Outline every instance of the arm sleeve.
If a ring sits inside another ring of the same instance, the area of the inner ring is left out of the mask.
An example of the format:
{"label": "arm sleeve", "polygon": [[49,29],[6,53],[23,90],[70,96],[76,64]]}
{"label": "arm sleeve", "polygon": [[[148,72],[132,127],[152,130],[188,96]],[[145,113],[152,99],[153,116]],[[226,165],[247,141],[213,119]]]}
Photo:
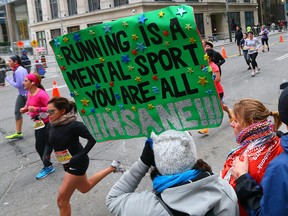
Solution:
{"label": "arm sleeve", "polygon": [[218,62],[217,60],[217,66],[219,67],[226,62],[225,61],[225,60],[219,52],[217,55]]}
{"label": "arm sleeve", "polygon": [[18,89],[20,89],[21,86],[23,86],[23,82],[25,78],[26,74],[25,74],[20,71],[17,70],[13,73],[15,73],[15,76],[16,82],[10,77],[7,76],[5,79],[9,84]]}
{"label": "arm sleeve", "polygon": [[260,203],[261,207],[261,215],[287,215],[288,209],[288,198],[287,196],[288,192],[287,177],[288,170],[287,159],[287,154],[285,155],[281,155],[277,157],[268,165],[261,183],[263,187],[263,196]]}
{"label": "arm sleeve", "polygon": [[39,108],[40,110],[41,108],[41,112],[46,112],[47,110],[47,106],[48,102],[50,99],[50,98],[46,91],[43,91],[39,96],[39,98],[41,102],[41,105],[40,103],[38,108],[37,109],[37,113]]}
{"label": "arm sleeve", "polygon": [[260,187],[252,178],[248,173],[246,173],[238,178],[236,181],[236,188],[235,190],[238,197],[239,202],[241,203],[243,207],[251,212],[257,212],[260,208],[260,201],[263,195],[262,191]]}
{"label": "arm sleeve", "polygon": [[96,141],[87,128],[82,122],[77,122],[77,126],[76,124],[72,131],[72,132],[79,135],[79,136],[88,140],[84,148],[78,153],[74,155],[73,156],[70,161],[70,165],[72,165],[76,163],[82,156],[88,154],[91,149],[92,149],[96,142]]}
{"label": "arm sleeve", "polygon": [[148,171],[149,167],[144,164],[139,158],[132,166],[129,170],[124,173],[121,177],[113,186],[110,190],[106,198],[106,205],[109,211],[114,215],[137,215],[137,211],[145,209],[146,215],[164,215],[159,213],[159,211],[164,211],[163,206],[159,207],[160,203],[155,201],[156,199],[154,194],[150,191],[134,192],[140,183],[142,179]]}

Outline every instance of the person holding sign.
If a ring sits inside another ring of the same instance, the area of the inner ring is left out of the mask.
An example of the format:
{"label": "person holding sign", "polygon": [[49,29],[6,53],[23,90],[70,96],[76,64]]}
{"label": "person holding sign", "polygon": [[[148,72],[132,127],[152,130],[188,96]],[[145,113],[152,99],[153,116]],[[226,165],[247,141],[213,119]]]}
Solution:
{"label": "person holding sign", "polygon": [[6,76],[5,80],[12,86],[18,89],[18,95],[15,103],[15,107],[14,111],[16,124],[16,130],[14,134],[8,135],[4,138],[8,139],[12,139],[14,140],[23,138],[22,127],[23,121],[23,117],[19,109],[26,105],[25,104],[27,99],[27,95],[28,91],[24,89],[23,82],[26,75],[28,74],[27,71],[22,64],[20,57],[17,55],[13,55],[8,59],[7,66],[13,69],[13,78],[9,77],[11,76]]}
{"label": "person holding sign", "polygon": [[30,117],[33,121],[33,126],[35,130],[35,146],[38,153],[42,161],[44,166],[41,170],[36,176],[37,181],[44,178],[55,171],[55,169],[52,165],[50,160],[50,156],[53,149],[47,145],[47,138],[46,127],[49,120],[47,113],[46,115],[47,105],[49,100],[49,96],[41,83],[41,77],[36,73],[29,73],[25,78],[23,83],[24,89],[29,90],[26,105],[20,109],[20,112],[23,113],[29,112]]}
{"label": "person holding sign", "polygon": [[[140,157],[132,166],[129,171],[125,172],[108,193],[106,200],[106,204],[109,211],[114,215],[160,216],[175,215],[201,215],[238,216],[239,212],[236,195],[232,188],[227,182],[213,174],[210,166],[201,159],[197,159],[196,147],[192,137],[188,132],[169,130],[162,133],[158,136],[151,132],[151,138],[146,140],[144,148]],[[151,191],[145,191],[135,192],[135,191],[142,179],[146,174],[153,165],[151,176],[155,193]]]}
{"label": "person holding sign", "polygon": [[[262,180],[263,176],[268,165],[276,156],[283,152],[280,142],[280,138],[276,135],[275,131],[277,131],[281,124],[278,112],[270,112],[260,101],[252,99],[243,99],[233,105],[233,111],[234,115],[231,125],[234,131],[234,135],[236,136],[236,140],[239,145],[239,147],[233,150],[228,156],[221,172],[222,178],[228,181],[233,188],[236,188],[236,180],[233,175],[233,170],[234,164],[237,159],[244,160],[246,154],[249,165],[248,173],[255,181],[258,185]],[[240,215],[248,215],[248,211],[243,208],[244,206],[240,205]],[[271,115],[274,119],[274,125],[268,119]]]}
{"label": "person holding sign", "polygon": [[251,75],[252,75],[253,78],[259,71],[260,69],[258,66],[258,65],[256,61],[256,58],[258,54],[258,49],[260,48],[261,44],[259,40],[255,37],[253,36],[253,32],[251,31],[249,32],[248,33],[248,39],[245,40],[244,46],[243,48],[249,51],[248,52],[249,57],[251,60],[253,70]]}
{"label": "person holding sign", "polygon": [[[86,173],[89,163],[88,153],[96,143],[96,141],[82,122],[76,121],[76,116],[77,108],[75,103],[63,97],[54,97],[48,102],[47,111],[49,116],[50,124],[48,128],[48,141],[50,146],[53,147],[56,157],[59,163],[63,164],[65,172],[63,181],[58,193],[57,201],[61,216],[71,215],[70,198],[76,189],[82,193],[85,193],[89,191],[99,182],[110,173],[114,172],[122,172],[125,170],[119,161],[113,161],[112,165],[101,171],[96,173],[88,179]],[[84,149],[79,140],[80,137],[87,139],[88,141]]]}

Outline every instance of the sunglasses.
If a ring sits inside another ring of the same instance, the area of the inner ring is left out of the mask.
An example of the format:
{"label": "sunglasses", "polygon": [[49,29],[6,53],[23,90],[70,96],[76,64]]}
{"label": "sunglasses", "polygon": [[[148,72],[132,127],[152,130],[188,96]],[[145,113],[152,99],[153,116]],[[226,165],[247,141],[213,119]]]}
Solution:
{"label": "sunglasses", "polygon": [[55,110],[54,109],[51,109],[46,111],[49,115],[51,115],[55,113]]}

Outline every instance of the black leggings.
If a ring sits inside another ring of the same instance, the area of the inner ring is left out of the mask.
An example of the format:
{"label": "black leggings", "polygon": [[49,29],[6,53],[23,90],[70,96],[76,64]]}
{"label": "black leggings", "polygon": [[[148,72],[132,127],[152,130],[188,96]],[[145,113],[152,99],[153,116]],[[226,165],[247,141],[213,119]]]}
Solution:
{"label": "black leggings", "polygon": [[268,38],[264,39],[265,38],[261,38],[262,44],[264,47],[264,41],[268,47],[269,46],[268,43]]}
{"label": "black leggings", "polygon": [[257,67],[258,69],[257,61],[256,63],[256,58],[258,54],[258,52],[256,52],[252,54],[249,54],[249,58],[250,57],[253,69],[255,69]]}
{"label": "black leggings", "polygon": [[39,129],[35,130],[35,146],[36,150],[39,155],[41,160],[42,160],[44,167],[48,167],[49,166],[53,164],[50,161],[51,154],[53,150],[53,148],[49,146],[48,147],[47,140],[47,136],[46,127],[47,123],[46,123],[44,128]]}

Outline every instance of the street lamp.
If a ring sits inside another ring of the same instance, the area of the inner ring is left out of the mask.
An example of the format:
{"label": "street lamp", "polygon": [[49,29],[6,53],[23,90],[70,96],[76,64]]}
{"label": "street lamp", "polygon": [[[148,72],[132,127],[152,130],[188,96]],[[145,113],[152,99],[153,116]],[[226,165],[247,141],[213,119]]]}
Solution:
{"label": "street lamp", "polygon": [[230,42],[232,42],[232,36],[231,31],[230,20],[229,5],[228,6],[229,0],[226,0],[226,13],[228,28]]}
{"label": "street lamp", "polygon": [[60,8],[61,9],[60,7],[59,0],[57,0],[58,9],[59,17],[60,24],[61,28],[61,35],[63,35],[64,34],[63,29],[63,25],[61,12]]}
{"label": "street lamp", "polygon": [[13,54],[14,52],[14,46],[12,34],[12,26],[10,18],[11,16],[10,17],[10,12],[8,8],[8,0],[6,0],[4,1],[5,7],[5,12],[6,18],[8,29],[10,44],[10,48],[12,52]]}

